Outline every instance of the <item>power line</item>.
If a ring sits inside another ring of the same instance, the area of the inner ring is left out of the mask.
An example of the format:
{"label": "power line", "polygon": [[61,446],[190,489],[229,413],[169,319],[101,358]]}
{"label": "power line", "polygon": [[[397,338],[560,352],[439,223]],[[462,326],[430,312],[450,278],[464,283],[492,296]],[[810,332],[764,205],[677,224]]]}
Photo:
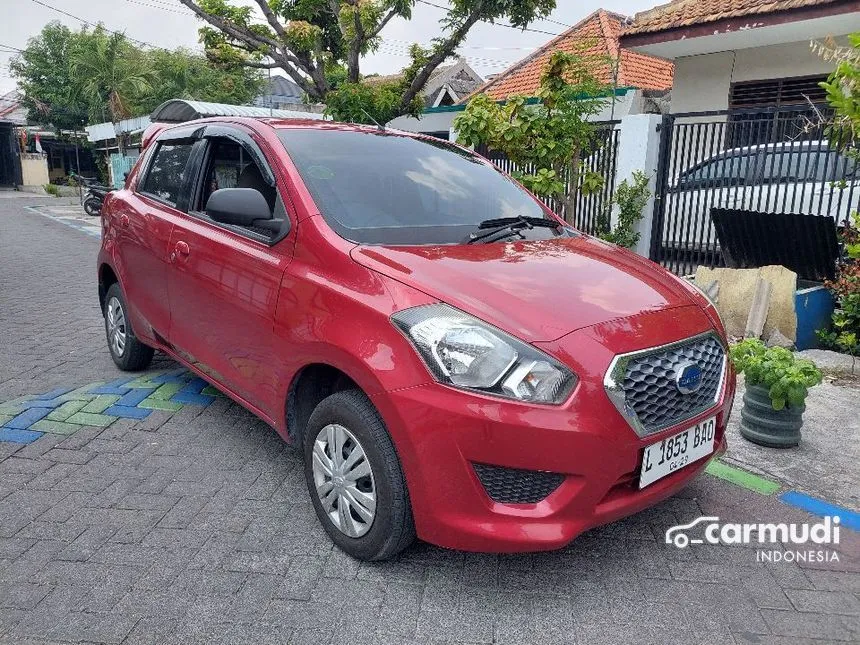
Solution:
{"label": "power line", "polygon": [[125,37],[129,40],[148,47],[165,51],[171,51],[162,47],[128,36],[124,33],[113,30],[106,27],[101,23],[97,24],[46,3],[41,0],[31,0],[32,2],[66,16],[71,18],[91,27],[96,28],[100,27],[107,32]]}
{"label": "power line", "polygon": [[127,2],[138,5],[161,10],[177,14],[192,17],[196,15],[194,13],[174,7],[170,7],[156,4],[152,4],[138,0],[124,0]]}
{"label": "power line", "polygon": [[[547,35],[556,36],[562,35],[555,33],[536,29],[527,27],[522,28],[506,23],[494,21],[493,22],[482,20],[483,23],[504,27],[521,31],[525,31]],[[431,2],[428,0],[416,0],[417,2],[446,11],[450,11],[450,7],[448,7]]]}

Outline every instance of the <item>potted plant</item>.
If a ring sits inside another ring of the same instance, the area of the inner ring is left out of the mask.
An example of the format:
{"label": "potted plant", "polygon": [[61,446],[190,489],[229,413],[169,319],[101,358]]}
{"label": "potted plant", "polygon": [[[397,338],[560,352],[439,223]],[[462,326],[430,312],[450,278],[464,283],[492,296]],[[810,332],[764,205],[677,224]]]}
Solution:
{"label": "potted plant", "polygon": [[752,442],[763,446],[783,448],[797,446],[801,437],[802,417],[809,388],[822,382],[822,374],[812,361],[797,358],[790,350],[778,347],[767,348],[759,339],[745,339],[731,348],[730,355],[737,371],[744,374],[746,387],[741,414],[740,432],[743,437]]}

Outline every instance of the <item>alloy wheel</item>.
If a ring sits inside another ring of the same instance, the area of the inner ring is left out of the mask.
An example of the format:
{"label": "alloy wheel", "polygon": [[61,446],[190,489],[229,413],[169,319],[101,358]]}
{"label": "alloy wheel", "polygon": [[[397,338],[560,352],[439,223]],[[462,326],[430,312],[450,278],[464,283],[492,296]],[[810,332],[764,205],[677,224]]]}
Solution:
{"label": "alloy wheel", "polygon": [[372,469],[365,451],[355,436],[346,428],[338,424],[329,424],[321,429],[314,442],[312,456],[312,467],[315,487],[324,512],[336,528],[349,537],[356,538],[363,536],[370,530],[376,513],[376,489]]}
{"label": "alloy wheel", "polygon": [[112,352],[119,357],[124,354],[127,338],[127,332],[125,316],[122,305],[118,298],[112,297],[107,305],[107,331],[108,341]]}

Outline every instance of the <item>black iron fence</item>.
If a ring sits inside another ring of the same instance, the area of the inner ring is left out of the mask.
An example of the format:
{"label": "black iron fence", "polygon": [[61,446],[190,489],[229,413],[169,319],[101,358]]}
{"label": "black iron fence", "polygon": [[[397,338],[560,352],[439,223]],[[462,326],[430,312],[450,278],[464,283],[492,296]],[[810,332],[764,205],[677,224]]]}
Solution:
{"label": "black iron fence", "polygon": [[[841,223],[857,208],[860,195],[855,159],[830,143],[830,116],[825,108],[807,106],[783,107],[776,108],[664,115],[662,120],[656,196],[651,243],[651,258],[681,275],[693,273],[698,265],[723,266],[724,260],[711,215],[714,208],[777,214],[826,215]],[[772,235],[791,235],[789,228],[777,228]]]}
{"label": "black iron fence", "polygon": [[[603,177],[602,187],[598,191],[587,194],[579,194],[573,219],[574,226],[584,232],[594,235],[600,232],[601,222],[608,217],[611,206],[611,201],[615,188],[617,154],[620,131],[617,126],[621,121],[609,121],[597,123],[597,133],[592,149],[582,162],[586,170],[597,173]],[[480,146],[475,150],[490,160],[506,173],[518,172],[531,173],[536,169],[530,165],[524,168],[519,168],[503,153]],[[550,198],[543,200],[555,213],[562,213],[561,203],[556,199]],[[585,176],[583,172],[580,177],[580,190]]]}

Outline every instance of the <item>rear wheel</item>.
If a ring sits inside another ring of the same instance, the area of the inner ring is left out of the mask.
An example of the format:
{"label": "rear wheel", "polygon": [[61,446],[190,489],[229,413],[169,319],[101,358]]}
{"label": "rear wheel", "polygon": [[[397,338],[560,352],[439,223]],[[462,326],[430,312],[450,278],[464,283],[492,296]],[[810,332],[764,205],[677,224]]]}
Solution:
{"label": "rear wheel", "polygon": [[127,312],[126,303],[120,287],[118,283],[114,283],[107,291],[104,310],[106,334],[108,345],[113,361],[123,371],[137,371],[145,369],[151,362],[154,354],[154,350],[140,342],[134,335]]}
{"label": "rear wheel", "polygon": [[414,541],[415,533],[408,493],[396,451],[380,416],[365,394],[353,389],[334,393],[319,403],[312,414],[305,433],[303,446],[307,484],[317,516],[332,540],[349,555],[362,560],[386,560],[396,555]]}

